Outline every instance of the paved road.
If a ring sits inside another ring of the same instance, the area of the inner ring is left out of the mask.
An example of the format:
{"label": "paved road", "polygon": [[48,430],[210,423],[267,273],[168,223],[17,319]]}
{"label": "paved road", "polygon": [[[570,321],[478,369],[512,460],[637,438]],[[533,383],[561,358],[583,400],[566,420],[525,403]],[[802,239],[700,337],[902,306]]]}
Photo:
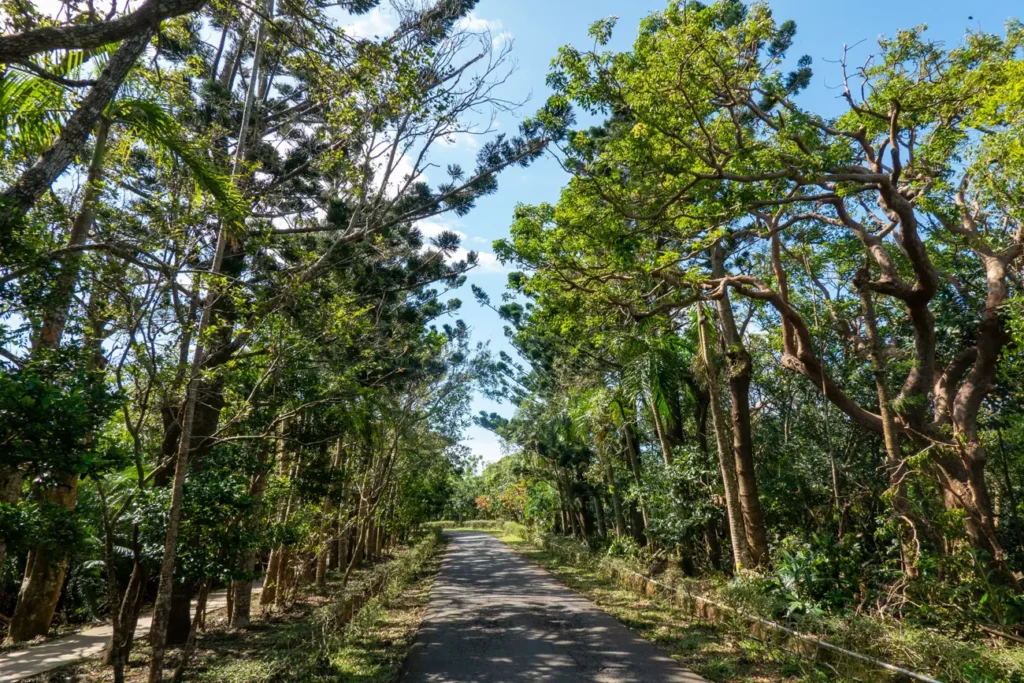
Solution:
{"label": "paved road", "polygon": [[[46,642],[42,644],[0,654],[0,683],[7,683],[31,677],[80,660],[98,656],[109,643],[112,632],[110,625],[102,625],[65,637]],[[207,602],[207,613],[226,607],[226,591],[210,592]],[[136,630],[136,638],[147,638],[151,625],[151,616],[140,616]],[[253,605],[258,604],[259,584],[254,589]]]}
{"label": "paved road", "polygon": [[548,574],[487,533],[453,532],[441,570],[433,587],[427,614],[414,643],[403,677],[405,683],[549,681],[581,683],[585,681],[707,683],[704,679],[686,670],[652,644],[646,642],[583,597],[558,583]]}

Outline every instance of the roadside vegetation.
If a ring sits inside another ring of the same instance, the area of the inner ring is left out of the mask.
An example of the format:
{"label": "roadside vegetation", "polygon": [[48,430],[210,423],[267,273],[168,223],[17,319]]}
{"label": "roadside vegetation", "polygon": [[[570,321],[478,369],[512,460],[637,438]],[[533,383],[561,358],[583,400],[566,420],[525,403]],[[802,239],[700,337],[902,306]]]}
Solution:
{"label": "roadside vegetation", "polygon": [[[224,612],[207,614],[204,631],[197,640],[190,665],[182,674],[184,680],[248,683],[271,681],[319,681],[383,683],[397,679],[426,608],[430,587],[437,572],[444,547],[442,535],[432,531],[410,548],[398,548],[396,553],[354,572],[344,587],[338,574],[330,575],[324,588],[308,587],[280,608],[256,615],[246,630],[231,629]],[[66,683],[111,680],[112,672],[99,661],[94,661],[71,666],[31,679],[39,683]],[[127,663],[126,681],[144,681],[148,673],[146,647],[141,646],[138,657]]]}
{"label": "roadside vegetation", "polygon": [[[427,219],[468,214],[479,199],[495,191],[501,170],[528,165],[542,153],[560,113],[540,108],[544,125],[526,116],[521,131],[492,132],[490,113],[518,107],[497,93],[510,68],[509,47],[468,19],[476,0],[435,0],[395,4],[393,30],[376,37],[355,34],[359,17],[378,8],[378,0],[221,2],[145,0],[97,11],[91,3],[0,2],[0,616],[3,641],[13,648],[96,621],[109,621],[114,630],[105,660],[117,682],[136,653],[146,653],[149,681],[160,682],[194,647],[208,593],[227,589],[230,627],[244,630],[259,609],[281,611],[311,585],[324,588],[332,571],[345,586],[359,570],[409,541],[421,521],[439,515],[469,458],[462,438],[472,393],[491,384],[493,361],[457,316],[461,302],[449,295],[479,261],[451,230],[433,230]],[[476,161],[439,170],[438,153],[454,136],[477,133]],[[142,610],[154,613],[150,648],[132,635]],[[257,605],[252,583],[264,576]]]}
{"label": "roadside vegetation", "polygon": [[[6,647],[16,647],[104,619],[114,626],[104,665],[116,683],[130,675],[158,683],[193,657],[228,667],[196,649],[206,637],[201,617],[210,591],[228,591],[228,626],[243,633],[261,609],[279,614],[338,580],[342,591],[437,519],[514,521],[594,567],[617,563],[861,650],[957,681],[1020,681],[1024,604],[1024,23],[970,30],[949,46],[916,25],[853,49],[838,44],[822,65],[796,53],[797,26],[760,1],[670,2],[632,28],[597,20],[586,48],[565,45],[552,57],[548,100],[527,111],[503,94],[514,47],[471,15],[478,0],[401,0],[387,35],[358,36],[353,28],[380,0],[142,0],[101,11],[92,2],[0,0],[0,625]],[[511,273],[500,302],[476,287],[474,298],[503,318],[514,354],[493,354],[458,317],[457,291],[480,259],[438,221],[469,215],[508,169],[527,167],[548,153],[568,174],[557,203],[523,196],[494,252]],[[474,394],[510,403],[515,413],[474,417],[503,440],[508,456],[478,472],[464,438]],[[837,86],[828,112],[809,106],[806,95],[823,82]],[[478,139],[470,164],[447,163],[454,139]],[[151,646],[133,638],[141,612],[154,614]],[[314,627],[321,605],[312,597],[308,614],[280,644]],[[519,112],[519,130],[493,130],[494,115]],[[636,36],[631,47],[610,47],[619,29]],[[727,651],[746,658],[742,637]]]}
{"label": "roadside vegetation", "polygon": [[[970,29],[954,47],[934,41],[925,27],[909,27],[858,51],[856,63],[841,44],[823,65],[791,52],[798,28],[764,4],[716,3],[673,3],[643,20],[631,49],[610,49],[614,18],[592,24],[590,46],[564,46],[553,61],[547,82],[559,98],[598,120],[559,143],[558,155],[572,176],[556,203],[518,206],[508,238],[495,244],[500,260],[516,270],[500,303],[478,289],[476,298],[501,316],[518,357],[506,356],[503,374],[515,415],[480,414],[476,421],[502,437],[509,456],[464,479],[450,517],[504,519],[526,524],[536,533],[569,537],[589,552],[870,654],[951,680],[1019,680],[1023,628],[1024,410],[1022,349],[1024,217],[1021,213],[1024,29],[1013,19],[997,33]],[[837,84],[835,112],[814,111],[803,95],[821,79]]]}

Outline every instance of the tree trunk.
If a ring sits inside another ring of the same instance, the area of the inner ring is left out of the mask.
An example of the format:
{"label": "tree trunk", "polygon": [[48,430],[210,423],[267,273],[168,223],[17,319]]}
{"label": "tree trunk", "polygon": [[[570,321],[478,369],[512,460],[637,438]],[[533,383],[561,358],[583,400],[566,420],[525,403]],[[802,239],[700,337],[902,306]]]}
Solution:
{"label": "tree trunk", "polygon": [[722,564],[721,550],[715,518],[709,518],[706,525],[705,532],[705,541],[707,546],[709,561],[712,567],[716,570],[720,571],[723,569]]}
{"label": "tree trunk", "polygon": [[[8,637],[8,642],[17,642],[46,634],[62,588],[67,558],[55,556],[52,550],[39,545],[30,552],[22,587]],[[73,251],[64,260],[42,314],[42,324],[39,333],[33,341],[33,354],[58,348],[62,338],[80,272],[81,254]],[[75,249],[85,244],[93,224],[96,204],[101,194],[109,124],[106,119],[100,117],[96,132],[94,149],[89,168],[80,211],[73,222],[66,248]],[[78,475],[64,474],[58,476],[57,490],[43,495],[44,501],[60,504],[69,510],[73,510],[77,497]],[[5,478],[2,494],[4,502],[15,503],[20,498],[21,476],[17,471],[10,471]],[[2,550],[0,550],[0,567],[2,567]],[[22,600],[29,601],[22,606]]]}
{"label": "tree trunk", "polygon": [[702,355],[707,377],[707,384],[710,401],[711,416],[721,472],[735,566],[738,572],[741,568],[750,566],[751,562],[740,502],[735,469],[736,463],[734,457],[729,451],[730,447],[723,408],[720,402],[714,369],[714,360],[708,338],[708,332],[702,305],[698,305],[698,324]]}
{"label": "tree trunk", "polygon": [[136,559],[133,570],[121,601],[118,613],[118,619],[120,626],[120,633],[112,634],[112,638],[104,656],[104,663],[112,664],[115,656],[119,656],[123,662],[127,664],[134,641],[134,637],[143,603],[144,589],[148,576],[148,570]]}
{"label": "tree trunk", "polygon": [[[181,424],[164,551],[151,631],[152,652],[149,683],[162,683],[163,669],[173,578],[185,480],[192,441],[197,399],[207,354],[204,338],[211,323],[218,300],[228,302],[230,297],[213,296],[216,288],[212,286],[207,294],[195,335],[197,340],[189,370],[184,403],[181,413]],[[239,161],[243,157],[254,93],[254,84],[265,33],[265,20],[261,18],[249,87],[247,92],[231,174],[237,173]],[[209,273],[215,278],[221,274],[229,241],[228,232],[222,221],[218,226],[215,252]],[[243,260],[243,239],[234,239],[233,251],[239,255],[238,262]],[[273,15],[272,0],[268,0],[269,16]]]}
{"label": "tree trunk", "polygon": [[[231,584],[232,602],[228,617],[231,628],[247,628],[250,622],[253,579],[248,577],[233,580]],[[250,489],[250,496],[253,501],[250,522],[256,529],[261,523],[261,515],[268,473],[267,468],[268,453],[266,449],[260,447],[257,457],[259,470],[254,475]],[[259,558],[258,549],[252,548],[242,554],[240,569],[247,574],[254,571]]]}
{"label": "tree trunk", "polygon": [[171,602],[166,641],[167,645],[180,645],[186,642],[190,628],[192,616],[191,611],[191,603],[193,592],[193,586],[186,583],[175,583],[172,591]]}
{"label": "tree trunk", "polygon": [[[47,634],[59,599],[65,576],[67,563],[66,552],[41,543],[29,552],[17,603],[10,625],[6,643],[18,643]],[[59,505],[68,510],[73,510],[76,504],[78,475],[60,477],[57,485],[43,491],[41,497],[44,502]]]}
{"label": "tree trunk", "polygon": [[918,548],[910,543],[906,535],[906,526],[910,526],[914,537],[916,532],[906,493],[906,483],[907,469],[902,457],[899,434],[890,405],[885,380],[885,368],[882,353],[882,343],[878,336],[877,323],[870,292],[860,284],[870,276],[862,270],[854,280],[860,295],[869,345],[869,350],[883,430],[883,437],[886,454],[886,468],[888,472],[892,497],[891,503],[896,516],[904,574],[913,580],[920,576]]}
{"label": "tree trunk", "polygon": [[[765,529],[760,507],[753,457],[753,442],[751,429],[750,406],[751,359],[735,322],[727,287],[716,301],[726,350],[729,374],[733,442],[740,502],[753,566],[765,565],[768,560],[768,549]],[[720,242],[712,248],[713,273],[715,277],[725,277]]]}
{"label": "tree trunk", "polygon": [[598,494],[592,493],[592,498],[595,508],[598,531],[599,538],[607,538],[608,534],[603,502]]}
{"label": "tree trunk", "polygon": [[649,398],[648,402],[652,419],[659,442],[663,458],[663,461],[666,466],[671,466],[673,459],[671,446],[660,414],[658,408],[655,404],[653,398]]}
{"label": "tree trunk", "polygon": [[[279,589],[280,566],[284,555],[284,548],[282,544],[272,548],[260,600],[261,606],[267,606],[275,603]],[[280,432],[281,438],[278,443],[278,478],[284,480],[290,476],[292,465],[292,456],[286,440],[291,430],[291,417],[281,422]],[[283,502],[279,501],[275,521],[278,526],[284,526],[288,521],[290,494]]]}
{"label": "tree trunk", "polygon": [[283,548],[279,546],[271,551],[260,599],[261,606],[272,605],[276,598],[277,588],[276,580],[281,560],[281,555]]}
{"label": "tree trunk", "polygon": [[175,670],[173,678],[174,683],[179,683],[182,679],[194,647],[195,640],[200,623],[204,616],[206,607],[209,590],[209,583],[205,580],[200,588],[194,617],[189,628],[179,662]]}
{"label": "tree trunk", "polygon": [[275,581],[277,589],[274,601],[275,606],[279,608],[283,608],[290,594],[291,589],[294,582],[294,570],[292,566],[293,558],[293,553],[292,549],[286,546],[282,546]]}
{"label": "tree trunk", "polygon": [[[626,419],[621,403],[618,404],[623,415],[623,422],[622,429],[626,458],[636,486],[638,490],[642,487],[642,474],[639,447],[633,424]],[[638,507],[635,503],[631,503],[631,511],[639,507],[642,525],[637,525],[634,518],[634,538],[642,545],[646,543],[646,529],[649,523],[646,507],[641,503]]]}
{"label": "tree trunk", "polygon": [[616,536],[626,536],[626,524],[622,509],[622,506],[615,483],[615,477],[613,464],[609,456],[606,453],[603,458],[606,484],[608,488],[608,493],[611,500],[615,532]]}

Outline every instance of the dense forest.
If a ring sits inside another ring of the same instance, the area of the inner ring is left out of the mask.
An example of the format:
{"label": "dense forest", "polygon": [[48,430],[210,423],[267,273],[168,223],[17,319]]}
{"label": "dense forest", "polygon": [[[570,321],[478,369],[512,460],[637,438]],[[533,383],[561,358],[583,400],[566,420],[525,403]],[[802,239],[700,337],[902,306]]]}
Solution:
{"label": "dense forest", "polygon": [[800,106],[800,93],[811,83],[811,59],[789,55],[795,24],[774,19],[766,6],[723,1],[710,6],[679,2],[645,19],[631,51],[608,51],[614,20],[595,23],[589,52],[568,46],[556,56],[547,81],[559,99],[602,122],[556,141],[557,154],[572,177],[555,205],[519,205],[508,238],[495,244],[499,257],[516,268],[503,301],[476,296],[507,320],[506,335],[520,357],[503,357],[501,379],[517,410],[511,419],[484,413],[476,419],[502,437],[511,455],[462,483],[454,515],[512,519],[581,538],[612,554],[674,564],[685,575],[733,574],[758,580],[757,589],[781,599],[785,612],[870,613],[959,630],[970,624],[1013,631],[1023,623],[1024,449],[1022,322],[1024,84],[1024,26],[1011,22],[1003,35],[968,31],[961,46],[949,49],[917,27],[880,40],[867,62],[849,64],[839,44],[826,80],[840,84],[842,114],[825,117]]}
{"label": "dense forest", "polygon": [[147,0],[126,13],[79,2],[64,3],[56,17],[41,15],[29,2],[4,2],[0,81],[3,157],[0,169],[3,369],[0,375],[0,605],[8,644],[45,637],[58,611],[63,622],[108,617],[116,630],[107,656],[119,681],[141,609],[154,602],[151,681],[162,680],[165,646],[190,639],[211,586],[230,586],[230,621],[243,627],[250,619],[254,578],[266,574],[260,600],[265,607],[286,600],[298,582],[322,582],[329,570],[345,571],[399,542],[420,521],[440,513],[467,454],[459,442],[471,394],[493,365],[454,316],[461,303],[450,295],[477,261],[450,231],[427,239],[415,223],[436,215],[468,213],[506,167],[529,164],[543,151],[549,130],[527,118],[519,135],[494,135],[481,144],[475,169],[447,168],[426,183],[433,149],[474,123],[467,114],[507,106],[493,91],[508,72],[508,50],[461,22],[475,1],[446,0],[405,10],[393,35],[359,39],[344,33],[338,7],[353,17],[378,5],[372,0],[254,3]]}
{"label": "dense forest", "polygon": [[[850,63],[842,45],[824,66],[790,53],[797,27],[762,4],[674,2],[643,20],[631,50],[610,50],[614,18],[591,26],[592,48],[562,47],[550,66],[548,100],[521,114],[515,135],[477,127],[489,112],[521,109],[502,95],[513,48],[464,21],[477,0],[397,4],[398,28],[372,39],[348,34],[344,22],[378,7],[379,0],[144,0],[127,8],[64,0],[54,16],[23,0],[0,0],[0,625],[8,646],[33,641],[61,626],[108,618],[114,628],[105,659],[121,682],[141,612],[153,609],[149,681],[163,680],[167,646],[193,643],[210,590],[227,588],[229,623],[243,629],[259,603],[268,610],[337,571],[343,584],[360,564],[405,543],[429,520],[500,519],[583,542],[594,552],[722,582],[773,601],[772,615],[868,615],[971,639],[1024,637],[1024,25],[1011,21],[999,34],[970,30],[956,48],[935,41],[922,26],[879,39],[866,62]],[[475,301],[501,317],[513,354],[493,354],[458,317],[460,289],[479,260],[452,231],[426,236],[418,222],[444,215],[466,216],[508,168],[528,166],[547,153],[566,169],[566,183],[556,204],[520,203],[495,251],[513,271],[500,302],[474,286]],[[482,469],[461,440],[472,420],[500,435],[508,455]],[[467,131],[483,135],[474,169],[436,164],[437,149]],[[823,70],[838,87],[840,114],[808,111],[800,96]],[[515,414],[469,413],[476,394],[508,402]]]}

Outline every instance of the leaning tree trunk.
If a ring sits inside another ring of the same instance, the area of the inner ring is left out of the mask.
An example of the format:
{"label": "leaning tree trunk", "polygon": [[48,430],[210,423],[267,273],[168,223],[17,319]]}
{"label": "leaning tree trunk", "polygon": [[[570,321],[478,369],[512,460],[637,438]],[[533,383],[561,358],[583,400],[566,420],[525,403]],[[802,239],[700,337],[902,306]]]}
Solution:
{"label": "leaning tree trunk", "polygon": [[[631,422],[627,421],[623,411],[623,421],[622,428],[624,451],[634,483],[639,491],[642,487],[642,475],[639,444]],[[646,544],[646,530],[649,524],[646,507],[645,505],[637,505],[635,501],[630,501],[630,512],[633,538],[641,545]],[[620,412],[623,405],[619,402]]]}
{"label": "leaning tree trunk", "polygon": [[22,218],[64,172],[84,148],[90,134],[101,120],[103,111],[113,99],[117,91],[146,48],[154,32],[152,28],[148,28],[123,41],[107,62],[96,81],[73,114],[68,119],[59,136],[40,158],[0,195],[0,250],[6,248]]}
{"label": "leaning tree trunk", "polygon": [[[214,256],[210,269],[211,285],[196,331],[196,344],[190,366],[183,407],[179,440],[162,564],[151,630],[152,655],[150,664],[149,683],[162,683],[163,669],[175,564],[185,481],[190,453],[201,374],[206,362],[207,349],[203,341],[213,317],[215,304],[222,297],[214,296],[213,280],[221,274],[229,239],[228,229],[220,222]],[[233,163],[232,176],[237,172],[239,160],[243,158],[263,42],[266,21],[261,17],[253,61]],[[240,253],[241,239],[235,241],[234,249]],[[268,0],[268,14],[273,15],[272,0]]]}

